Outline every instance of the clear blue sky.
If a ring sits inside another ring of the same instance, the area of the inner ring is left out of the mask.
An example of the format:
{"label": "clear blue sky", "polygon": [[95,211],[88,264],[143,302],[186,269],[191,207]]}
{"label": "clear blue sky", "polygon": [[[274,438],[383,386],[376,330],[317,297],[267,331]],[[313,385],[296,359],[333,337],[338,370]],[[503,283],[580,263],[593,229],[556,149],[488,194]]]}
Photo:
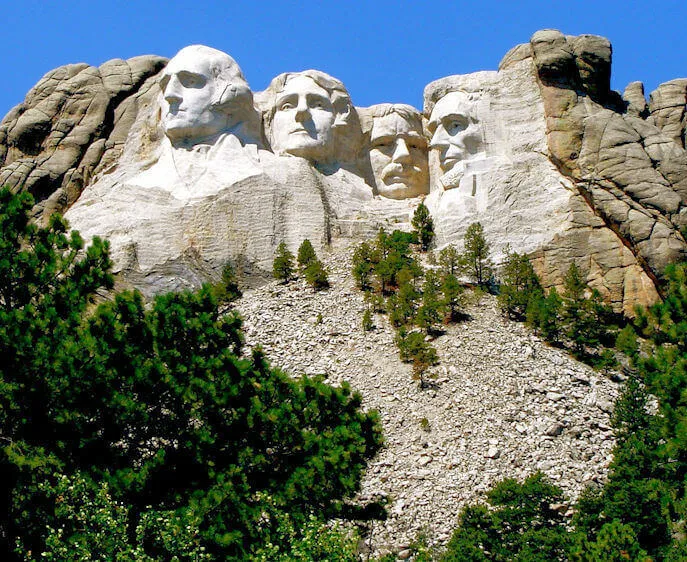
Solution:
{"label": "clear blue sky", "polygon": [[0,14],[4,43],[0,58],[6,76],[0,93],[0,115],[5,115],[47,71],[67,63],[82,62],[97,65],[113,58],[127,58],[145,53],[170,57],[187,44],[201,43],[223,50],[236,58],[254,91],[263,89],[276,74],[315,67],[344,81],[356,105],[400,101],[421,107],[423,86],[438,77],[496,68],[503,55],[515,44],[526,42],[535,30],[554,27],[568,34],[592,33],[607,36],[614,46],[612,87],[622,91],[629,81],[643,80],[647,95],[661,82],[687,75],[687,0],[624,1],[536,1],[499,2],[492,0],[425,2],[413,1],[316,1],[296,2],[261,0],[246,2],[204,0],[155,2],[135,1],[3,0]]}

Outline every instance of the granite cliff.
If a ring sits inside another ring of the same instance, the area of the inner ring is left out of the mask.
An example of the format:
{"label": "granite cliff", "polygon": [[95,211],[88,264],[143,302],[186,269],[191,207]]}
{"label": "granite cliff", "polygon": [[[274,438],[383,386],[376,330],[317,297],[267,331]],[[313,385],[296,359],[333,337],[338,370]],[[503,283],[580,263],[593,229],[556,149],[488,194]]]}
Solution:
{"label": "granite cliff", "polygon": [[468,224],[480,220],[499,260],[507,246],[530,254],[546,286],[559,286],[570,263],[576,262],[588,280],[617,311],[630,312],[636,303],[650,303],[660,297],[662,270],[667,263],[687,257],[687,153],[685,149],[687,78],[660,85],[646,101],[641,83],[631,83],[622,96],[610,89],[612,45],[605,38],[588,35],[573,37],[547,29],[507,53],[497,70],[444,78],[426,86],[423,112],[396,103],[357,109],[344,85],[324,72],[308,71],[279,75],[264,92],[253,94],[236,62],[225,54],[203,46],[187,47],[170,61],[154,56],[110,61],[96,68],[81,63],[50,71],[0,123],[0,183],[33,193],[37,218],[59,210],[86,236],[102,235],[111,240],[116,267],[124,280],[149,294],[196,285],[218,276],[224,264],[231,261],[248,280],[266,276],[277,244],[284,240],[294,249],[306,237],[322,250],[338,238],[361,239],[380,226],[401,227],[423,197],[435,217],[439,244],[460,243]]}

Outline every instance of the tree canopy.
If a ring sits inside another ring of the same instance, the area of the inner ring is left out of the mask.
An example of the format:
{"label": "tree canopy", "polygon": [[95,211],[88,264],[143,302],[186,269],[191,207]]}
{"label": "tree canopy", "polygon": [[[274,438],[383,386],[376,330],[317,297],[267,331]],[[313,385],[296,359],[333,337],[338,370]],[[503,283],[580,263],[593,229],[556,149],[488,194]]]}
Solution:
{"label": "tree canopy", "polygon": [[[271,536],[282,512],[288,512],[297,528],[312,515],[320,519],[337,512],[343,500],[356,490],[366,462],[382,444],[377,415],[361,411],[361,397],[347,386],[331,387],[316,377],[293,378],[269,366],[259,349],[243,355],[240,317],[235,312],[221,314],[212,288],[160,296],[148,305],[138,291],[114,294],[96,307],[92,304],[99,291],[112,288],[107,244],[97,239],[86,249],[77,233],[68,234],[65,220],[54,216],[47,227],[39,228],[27,220],[32,198],[2,190],[0,194],[0,463],[2,481],[0,534],[4,559],[11,559],[16,541],[20,552],[37,554],[47,549],[47,528],[72,528],[59,518],[75,514],[71,509],[54,510],[55,493],[64,477],[84,487],[94,509],[108,505],[102,486],[126,511],[113,511],[114,520],[123,517],[130,532],[120,539],[155,559],[167,559],[183,553],[169,550],[177,543],[161,541],[154,525],[140,525],[157,513],[175,529],[191,521],[198,531],[193,547],[201,545],[208,555],[220,559],[243,556]],[[80,530],[62,539],[78,540]]]}

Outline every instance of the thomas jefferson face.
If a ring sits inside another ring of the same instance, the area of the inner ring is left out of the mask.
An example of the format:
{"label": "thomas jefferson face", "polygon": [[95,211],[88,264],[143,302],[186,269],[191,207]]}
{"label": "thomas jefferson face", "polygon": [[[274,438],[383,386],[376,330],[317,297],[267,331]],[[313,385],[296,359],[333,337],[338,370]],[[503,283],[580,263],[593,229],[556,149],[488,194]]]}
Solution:
{"label": "thomas jefferson face", "polygon": [[277,95],[275,112],[272,124],[272,147],[275,152],[282,154],[286,153],[316,161],[326,160],[330,154],[334,130],[335,114],[328,91],[320,86],[311,77],[300,75],[289,77],[283,90]]}
{"label": "thomas jefferson face", "polygon": [[217,97],[217,83],[212,71],[212,56],[192,49],[181,50],[168,64],[164,71],[160,85],[164,96],[162,123],[167,135],[173,143],[206,138],[217,134],[228,126],[227,114],[214,108],[213,102]]}
{"label": "thomas jefferson face", "polygon": [[411,123],[396,112],[392,112],[385,116],[374,118],[370,141],[370,160],[378,192],[382,196],[394,199],[400,199],[412,197],[427,193],[428,187],[427,143],[421,131],[413,127]]}
{"label": "thomas jefferson face", "polygon": [[458,162],[471,159],[484,150],[484,146],[480,124],[475,115],[474,109],[476,104],[465,94],[461,92],[450,92],[441,98],[434,107],[431,114],[428,127],[431,135],[430,147],[439,150],[440,167],[444,173],[450,171]]}

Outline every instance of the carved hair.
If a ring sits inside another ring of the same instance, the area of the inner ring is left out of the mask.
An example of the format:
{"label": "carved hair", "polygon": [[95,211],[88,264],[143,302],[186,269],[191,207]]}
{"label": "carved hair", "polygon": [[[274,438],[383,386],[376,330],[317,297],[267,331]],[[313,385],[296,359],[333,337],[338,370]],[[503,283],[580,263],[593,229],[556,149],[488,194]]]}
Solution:
{"label": "carved hair", "polygon": [[451,83],[452,76],[432,82],[425,87],[424,97],[426,101],[424,111],[426,117],[429,118],[433,110],[434,106],[441,98],[450,93],[459,93],[465,96],[468,101],[478,101],[481,97],[478,92],[469,92]]}
{"label": "carved hair", "polygon": [[398,115],[410,124],[410,126],[421,134],[424,132],[422,115],[418,110],[411,106],[406,104],[397,104],[383,103],[364,108],[358,108],[362,130],[365,136],[369,138],[374,124],[374,120],[385,117],[394,113]]}

